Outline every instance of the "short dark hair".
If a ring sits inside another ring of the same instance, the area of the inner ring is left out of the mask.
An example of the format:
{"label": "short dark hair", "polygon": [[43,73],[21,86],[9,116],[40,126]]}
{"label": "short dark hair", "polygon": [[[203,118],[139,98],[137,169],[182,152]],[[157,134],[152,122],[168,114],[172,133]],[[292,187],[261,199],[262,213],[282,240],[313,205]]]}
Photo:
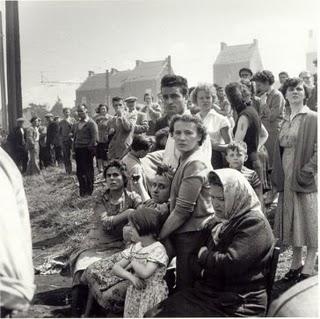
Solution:
{"label": "short dark hair", "polygon": [[186,96],[188,93],[188,84],[187,79],[181,76],[177,75],[166,75],[162,77],[161,82],[160,88],[162,89],[164,87],[179,87],[183,96]]}
{"label": "short dark hair", "polygon": [[286,80],[283,85],[282,90],[284,96],[285,96],[287,91],[289,87],[295,87],[301,84],[303,84],[303,86],[305,94],[305,99],[304,103],[309,97],[309,92],[306,85],[304,83],[303,79],[295,77],[294,78],[290,78],[286,79]]}
{"label": "short dark hair", "polygon": [[136,229],[139,235],[139,236],[154,235],[154,237],[157,237],[159,233],[160,219],[160,215],[156,210],[151,208],[141,207],[136,210],[130,214],[128,219],[133,225]]}
{"label": "short dark hair", "polygon": [[278,76],[284,75],[288,77],[289,77],[288,73],[285,71],[283,71],[279,73]]}
{"label": "short dark hair", "polygon": [[253,73],[251,69],[249,68],[243,67],[245,68],[241,68],[239,71],[239,77],[241,77],[241,73],[244,71],[245,71],[251,74],[252,77]]}
{"label": "short dark hair", "polygon": [[223,185],[220,178],[219,177],[214,171],[210,171],[208,174],[208,180],[209,184],[213,186],[213,185],[223,187]]}
{"label": "short dark hair", "polygon": [[272,72],[267,70],[262,70],[264,71],[260,71],[256,73],[255,73],[252,79],[252,81],[264,83],[269,83],[267,84],[272,85],[274,82],[275,81],[274,76]]}
{"label": "short dark hair", "polygon": [[131,145],[131,149],[134,151],[143,151],[141,150],[148,151],[150,148],[150,140],[144,136],[142,135],[135,135],[133,138],[132,144]]}
{"label": "short dark hair", "polygon": [[230,149],[230,151],[237,151],[239,153],[243,152],[243,153],[247,154],[247,145],[244,141],[234,142],[236,141],[229,143],[226,148],[226,155]]}
{"label": "short dark hair", "polygon": [[81,103],[83,104],[78,105],[77,110],[81,109],[83,107],[87,112],[88,110],[88,109],[86,105],[87,104]]}
{"label": "short dark hair", "polygon": [[118,96],[116,96],[112,98],[112,103],[115,102],[123,101],[123,98]]}
{"label": "short dark hair", "polygon": [[102,107],[106,107],[107,113],[109,110],[109,109],[108,105],[104,104],[99,104],[96,111],[98,113],[100,113]]}
{"label": "short dark hair", "polygon": [[152,94],[148,93],[145,93],[143,99],[145,102],[145,98],[148,96],[150,96],[153,102],[153,98]]}
{"label": "short dark hair", "polygon": [[33,116],[30,120],[31,124],[32,123],[38,119],[41,119],[37,116]]}
{"label": "short dark hair", "polygon": [[198,134],[201,135],[201,138],[199,142],[200,147],[203,143],[207,135],[207,132],[205,127],[201,119],[195,116],[187,114],[183,114],[185,115],[175,115],[170,122],[170,126],[169,129],[171,136],[173,136],[174,130],[174,125],[177,121],[188,122],[194,123],[196,125]]}
{"label": "short dark hair", "polygon": [[103,175],[106,180],[106,178],[108,169],[112,167],[114,167],[119,170],[119,171],[121,174],[123,179],[124,187],[127,187],[128,181],[128,176],[127,169],[126,165],[119,160],[118,160],[114,159],[116,160],[111,160],[107,165],[104,170]]}
{"label": "short dark hair", "polygon": [[67,107],[64,107],[63,109],[63,113],[64,112],[68,110],[71,111],[71,109]]}

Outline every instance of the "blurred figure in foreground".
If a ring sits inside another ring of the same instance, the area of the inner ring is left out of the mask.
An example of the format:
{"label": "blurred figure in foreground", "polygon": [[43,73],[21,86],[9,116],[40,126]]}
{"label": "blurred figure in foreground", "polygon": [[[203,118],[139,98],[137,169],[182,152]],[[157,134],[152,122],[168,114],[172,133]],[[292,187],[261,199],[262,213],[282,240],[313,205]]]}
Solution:
{"label": "blurred figure in foreground", "polygon": [[35,288],[32,258],[32,245],[30,224],[28,207],[21,175],[15,164],[4,150],[0,147],[0,200],[1,204],[0,219],[0,276],[1,280],[0,293],[0,317],[10,317],[14,311],[23,311],[27,310],[33,297]]}

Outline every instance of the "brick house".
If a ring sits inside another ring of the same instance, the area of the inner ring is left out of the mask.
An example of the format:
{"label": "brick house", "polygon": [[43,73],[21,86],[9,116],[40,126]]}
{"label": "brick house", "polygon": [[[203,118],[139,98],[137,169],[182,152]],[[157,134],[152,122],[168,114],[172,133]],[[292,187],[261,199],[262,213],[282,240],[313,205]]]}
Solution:
{"label": "brick house", "polygon": [[231,82],[239,81],[239,77],[238,73],[241,68],[246,67],[250,68],[254,73],[263,69],[262,62],[258,46],[258,40],[254,39],[252,43],[248,44],[236,45],[229,46],[225,43],[221,41],[220,47],[220,51],[213,66],[213,82],[221,86],[224,86]]}
{"label": "brick house", "polygon": [[76,91],[76,105],[84,103],[89,107],[91,112],[101,103],[106,103],[111,106],[111,100],[113,96],[120,96],[125,98],[129,96],[135,96],[138,98],[138,102],[143,103],[143,96],[146,92],[150,92],[156,100],[157,99],[157,95],[160,91],[160,83],[161,79],[164,75],[173,73],[170,55],[165,60],[146,62],[140,60],[136,60],[135,68],[132,70],[119,71],[113,68],[109,71],[108,69],[105,73],[96,74],[90,70],[87,78]]}

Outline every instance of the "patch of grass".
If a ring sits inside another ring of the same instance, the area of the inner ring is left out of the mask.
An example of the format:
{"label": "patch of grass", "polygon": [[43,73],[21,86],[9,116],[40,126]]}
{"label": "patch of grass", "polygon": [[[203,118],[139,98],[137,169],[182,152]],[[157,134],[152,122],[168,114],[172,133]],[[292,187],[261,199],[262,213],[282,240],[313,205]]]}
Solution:
{"label": "patch of grass", "polygon": [[78,196],[78,191],[77,180],[75,176],[69,176],[60,168],[49,168],[38,176],[28,176],[24,177],[24,184],[29,208],[33,238],[33,242],[40,247],[43,242],[43,255],[55,255],[59,254],[66,255],[71,253],[86,235],[89,229],[90,219],[93,213],[93,208],[103,190],[103,185],[99,184],[95,189],[94,194],[90,197],[82,198]]}

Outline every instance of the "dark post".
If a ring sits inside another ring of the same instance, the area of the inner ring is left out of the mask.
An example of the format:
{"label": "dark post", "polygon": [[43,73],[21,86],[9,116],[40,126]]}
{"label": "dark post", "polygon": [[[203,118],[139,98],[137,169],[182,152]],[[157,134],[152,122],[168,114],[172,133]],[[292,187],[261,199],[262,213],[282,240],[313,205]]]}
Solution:
{"label": "dark post", "polygon": [[111,107],[111,103],[110,88],[110,74],[108,68],[106,71],[106,102],[109,108],[109,111]]}
{"label": "dark post", "polygon": [[7,131],[8,131],[7,110],[6,98],[5,73],[4,61],[3,40],[4,38],[2,26],[2,13],[0,10],[0,78],[1,96],[1,100],[2,120],[2,127]]}
{"label": "dark post", "polygon": [[11,131],[15,125],[16,118],[21,117],[22,115],[22,105],[21,82],[21,71],[20,48],[19,23],[18,8],[18,1],[6,1],[6,42],[7,64],[7,79],[8,101],[8,116],[9,130]]}

